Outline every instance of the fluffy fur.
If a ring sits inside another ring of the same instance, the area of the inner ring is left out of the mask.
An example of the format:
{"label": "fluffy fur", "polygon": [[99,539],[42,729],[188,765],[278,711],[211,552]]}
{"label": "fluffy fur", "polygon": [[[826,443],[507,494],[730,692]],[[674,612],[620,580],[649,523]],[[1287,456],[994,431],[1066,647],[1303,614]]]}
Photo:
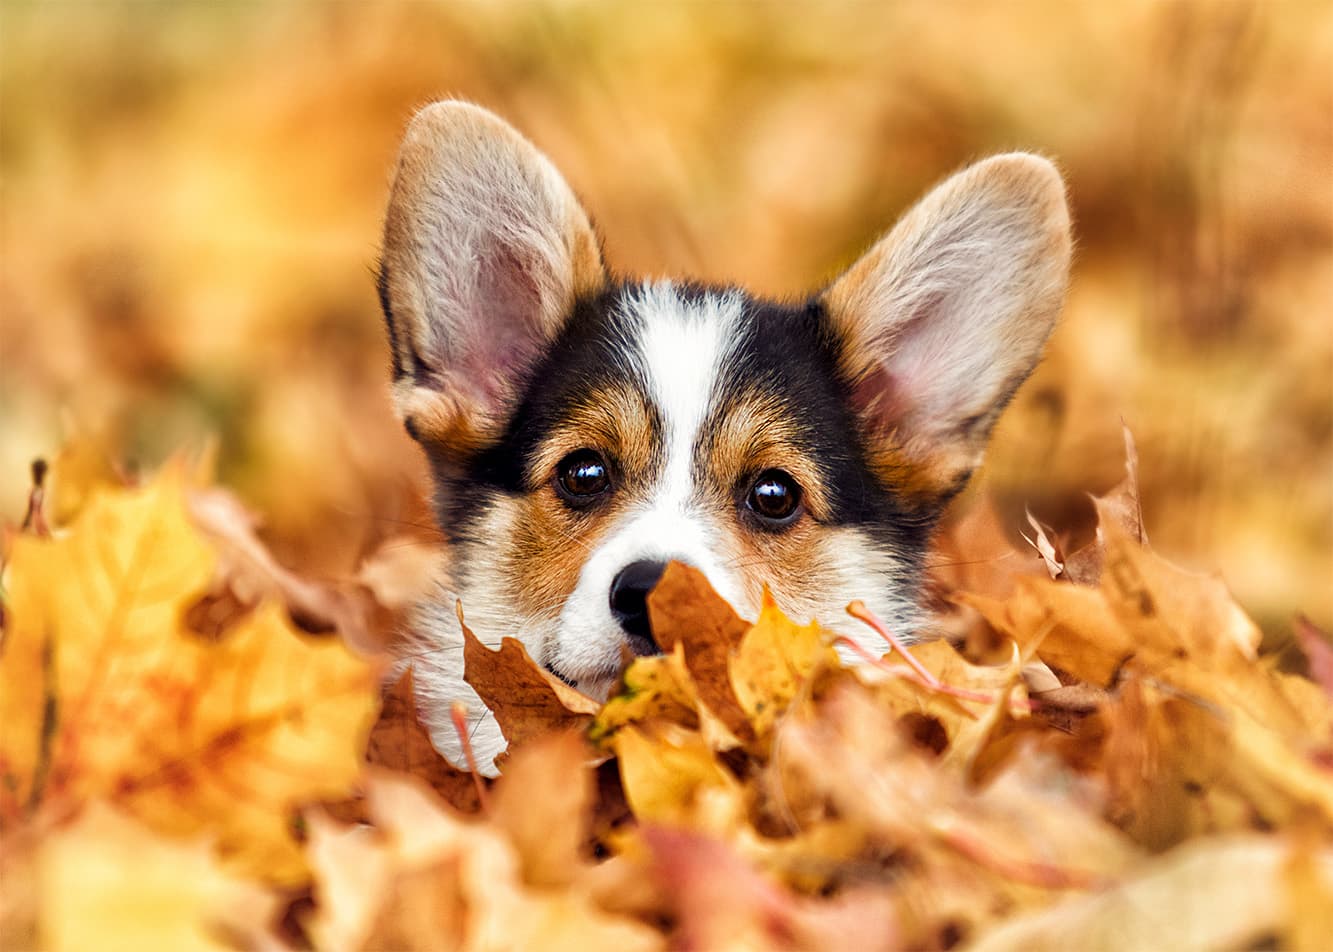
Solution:
{"label": "fluffy fur", "polygon": [[[1062,180],[1049,161],[1027,154],[998,155],[942,183],[827,290],[796,306],[757,300],[739,289],[610,279],[585,214],[553,166],[511,127],[476,106],[450,102],[429,106],[412,121],[402,148],[387,217],[380,287],[394,358],[394,404],[433,465],[440,519],[452,550],[452,575],[418,614],[413,655],[421,704],[436,744],[457,762],[458,744],[448,717],[449,702],[465,698],[475,713],[472,741],[485,766],[504,748],[504,739],[462,678],[461,638],[453,606],[460,599],[469,624],[487,644],[517,636],[538,663],[584,692],[603,697],[619,677],[624,645],[648,651],[619,624],[608,601],[614,578],[630,563],[676,559],[695,565],[744,614],[754,612],[765,583],[790,615],[818,620],[865,642],[868,630],[844,622],[843,606],[858,597],[908,637],[921,625],[917,590],[926,543],[942,507],[979,463],[996,417],[1038,360],[1063,300],[1071,248]],[[750,502],[755,482],[775,470],[799,488],[800,506],[789,520],[765,519]],[[574,499],[561,489],[560,468],[579,451],[595,451],[605,464],[608,485],[594,497]]]}

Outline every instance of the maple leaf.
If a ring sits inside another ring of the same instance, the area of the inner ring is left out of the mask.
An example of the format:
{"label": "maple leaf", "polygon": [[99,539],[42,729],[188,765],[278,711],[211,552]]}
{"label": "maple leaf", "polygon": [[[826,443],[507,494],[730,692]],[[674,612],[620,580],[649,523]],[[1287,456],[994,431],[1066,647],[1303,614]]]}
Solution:
{"label": "maple leaf", "polygon": [[671,562],[647,599],[653,633],[663,651],[670,655],[677,643],[682,645],[684,662],[700,704],[712,712],[733,735],[743,742],[754,740],[754,733],[745,710],[737,698],[730,681],[730,661],[732,653],[738,649],[751,627],[711,588],[702,572],[678,562]]}
{"label": "maple leaf", "polygon": [[254,884],[236,878],[219,864],[214,847],[205,838],[169,839],[99,803],[92,803],[75,822],[44,837],[36,846],[28,870],[34,903],[31,935],[7,934],[0,923],[0,946],[11,949],[40,947],[45,952],[79,952],[86,949],[174,952],[213,952],[265,940],[261,929],[276,907],[276,897]]}
{"label": "maple leaf", "polygon": [[314,641],[293,631],[280,607],[265,604],[218,640],[204,640],[184,629],[182,616],[214,577],[214,551],[188,517],[183,473],[175,466],[143,490],[94,491],[67,532],[55,539],[15,538],[6,572],[8,619],[0,668],[0,824],[8,830],[39,812],[56,818],[103,797],[160,830],[179,833],[211,830],[234,861],[272,880],[291,881],[302,876],[303,860],[291,828],[294,807],[303,801],[344,795],[360,770],[360,747],[375,710],[375,669],[334,640]]}
{"label": "maple leaf", "polygon": [[759,618],[742,639],[730,660],[729,675],[733,691],[757,735],[767,734],[793,701],[810,690],[813,677],[819,670],[838,666],[837,656],[831,645],[831,638],[815,622],[801,627],[788,619],[777,606],[770,593],[765,589]]}
{"label": "maple leaf", "polygon": [[945,685],[965,685],[978,696],[967,700],[935,690],[908,675],[912,672],[904,666],[888,664],[859,666],[854,672],[861,682],[875,688],[877,698],[886,713],[899,718],[910,716],[914,724],[924,719],[937,725],[942,733],[941,746],[947,746],[952,756],[957,757],[965,745],[973,755],[981,740],[980,736],[965,744],[961,735],[975,732],[978,725],[987,726],[982,720],[982,712],[1007,706],[1014,716],[1026,716],[1025,696],[1021,688],[1017,690],[1019,669],[1013,664],[1006,666],[975,665],[969,662],[947,641],[939,639],[911,646],[912,655],[920,665]]}
{"label": "maple leaf", "polygon": [[512,638],[504,638],[498,651],[484,646],[463,621],[460,607],[459,620],[464,640],[465,679],[493,714],[511,750],[532,738],[554,731],[584,729],[601,705],[546,673],[532,661],[522,643]]}
{"label": "maple leaf", "polygon": [[586,889],[540,890],[523,883],[521,858],[501,830],[460,820],[440,809],[427,787],[381,774],[370,777],[367,790],[368,812],[375,829],[339,826],[315,813],[309,817],[312,863],[316,871],[317,910],[309,926],[317,947],[353,950],[390,948],[482,950],[540,948],[546,950],[632,952],[661,949],[666,945],[657,931],[641,923],[599,910]]}
{"label": "maple leaf", "polygon": [[625,725],[656,720],[664,720],[692,727],[699,727],[697,692],[684,660],[684,643],[677,642],[668,654],[635,658],[623,673],[620,686],[597,713],[589,733],[593,740],[603,742]]}
{"label": "maple leaf", "polygon": [[[1262,940],[1286,922],[1282,870],[1290,848],[1282,839],[1248,834],[1199,839],[1154,860],[1112,889],[1057,905],[996,926],[969,947],[980,952],[993,952],[1095,948],[1113,952],[1136,952],[1143,949],[1205,949],[1244,948]],[[1319,855],[1324,877],[1333,871],[1333,855],[1325,850]]]}
{"label": "maple leaf", "polygon": [[740,787],[714,755],[713,749],[700,734],[670,725],[661,725],[651,736],[633,725],[616,732],[613,742],[626,799],[638,820],[717,831],[728,829],[742,813]]}
{"label": "maple leaf", "polygon": [[418,716],[412,670],[410,666],[405,673],[384,692],[379,717],[370,731],[366,751],[367,762],[373,766],[409,773],[427,783],[452,806],[464,812],[476,812],[481,806],[475,779],[471,774],[453,767],[434,747]]}

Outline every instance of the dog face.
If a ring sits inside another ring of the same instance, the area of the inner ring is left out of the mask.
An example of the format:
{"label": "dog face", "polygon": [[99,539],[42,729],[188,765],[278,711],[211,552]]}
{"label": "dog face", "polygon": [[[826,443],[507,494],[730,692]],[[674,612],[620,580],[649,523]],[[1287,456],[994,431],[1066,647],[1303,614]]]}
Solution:
{"label": "dog face", "polygon": [[[995,418],[1036,363],[1062,302],[1071,248],[1061,178],[1046,160],[1017,153],[980,162],[937,187],[828,290],[795,307],[758,300],[736,289],[610,279],[586,216],[553,166],[515,131],[484,109],[440,102],[417,114],[404,140],[389,208],[380,286],[394,359],[396,408],[431,460],[453,569],[437,600],[421,609],[417,684],[436,745],[456,754],[447,706],[472,694],[464,683],[455,598],[484,642],[517,636],[539,664],[586,693],[604,696],[620,673],[625,646],[637,654],[655,651],[645,598],[670,559],[694,565],[743,614],[754,614],[766,584],[786,613],[843,630],[843,607],[858,597],[909,638],[918,625],[917,588],[924,548],[940,510],[978,465]],[[472,734],[485,763],[504,745],[491,721]]]}

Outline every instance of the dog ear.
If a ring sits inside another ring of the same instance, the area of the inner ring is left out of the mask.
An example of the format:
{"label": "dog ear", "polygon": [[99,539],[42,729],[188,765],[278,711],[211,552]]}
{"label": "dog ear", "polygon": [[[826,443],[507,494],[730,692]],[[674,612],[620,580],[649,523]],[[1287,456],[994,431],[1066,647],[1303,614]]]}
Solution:
{"label": "dog ear", "polygon": [[498,438],[521,396],[526,379],[563,326],[577,296],[593,293],[606,282],[599,249],[585,212],[552,164],[512,127],[481,107],[461,102],[441,102],[425,107],[412,119],[401,147],[386,219],[379,288],[393,352],[395,409],[412,435],[453,455],[466,456]]}
{"label": "dog ear", "polygon": [[1070,226],[1062,179],[1052,163],[1033,155],[1017,153],[993,157],[956,174],[934,189],[821,296],[841,350],[842,369],[850,385],[872,460],[880,477],[923,506],[939,506],[962,487],[982,458],[989,434],[1002,409],[1034,368],[1063,304],[1071,252]]}

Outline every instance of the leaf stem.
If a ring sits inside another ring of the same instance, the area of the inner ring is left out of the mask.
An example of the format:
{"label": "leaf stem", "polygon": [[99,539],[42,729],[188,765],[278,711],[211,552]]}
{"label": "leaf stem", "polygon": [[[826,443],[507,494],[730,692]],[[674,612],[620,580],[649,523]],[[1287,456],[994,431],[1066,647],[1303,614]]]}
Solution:
{"label": "leaf stem", "polygon": [[486,786],[479,772],[470,740],[467,722],[468,714],[465,704],[460,701],[454,701],[450,710],[452,724],[461,744],[462,750],[472,778],[482,813],[488,815],[490,814]]}

